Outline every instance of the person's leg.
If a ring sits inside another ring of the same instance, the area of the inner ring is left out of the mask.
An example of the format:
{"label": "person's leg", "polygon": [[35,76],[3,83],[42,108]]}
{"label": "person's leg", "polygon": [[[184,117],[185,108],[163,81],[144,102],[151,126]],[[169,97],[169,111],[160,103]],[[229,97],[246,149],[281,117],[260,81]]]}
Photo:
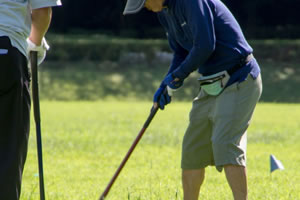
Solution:
{"label": "person's leg", "polygon": [[2,38],[0,40],[0,47],[3,49],[8,49],[8,54],[4,54],[0,55],[0,103],[0,137],[1,135],[0,144],[0,163],[1,161],[0,170],[0,199],[11,200],[17,200],[20,198],[21,182],[22,175],[27,153],[27,148],[29,129],[30,98],[29,93],[29,75],[28,75],[26,58],[14,48],[10,46],[8,39]]}
{"label": "person's leg", "polygon": [[200,91],[198,97],[194,100],[192,109],[190,113],[190,118],[189,125],[185,133],[182,145],[182,158],[181,162],[182,172],[182,183],[184,194],[184,200],[197,200],[199,195],[200,189],[204,179],[205,169],[206,166],[214,164],[211,139],[210,141],[212,130],[212,125],[210,122],[209,117],[210,109],[213,104],[214,98],[208,96],[204,93]]}
{"label": "person's leg", "polygon": [[217,99],[215,108],[214,123],[213,135],[212,139],[215,163],[218,170],[221,171],[224,166],[225,169],[226,177],[231,188],[235,199],[247,199],[247,187],[246,162],[247,136],[247,130],[250,123],[257,102],[261,94],[262,86],[260,76],[255,81],[249,74],[248,79],[241,83],[235,84],[227,88]]}
{"label": "person's leg", "polygon": [[232,191],[234,198],[234,200],[246,200],[248,199],[247,182],[247,176],[246,167],[242,166],[234,165],[225,165],[224,168],[227,180]]}
{"label": "person's leg", "polygon": [[203,168],[204,169],[192,170],[183,170],[182,173],[182,181],[184,196],[184,200],[198,200],[200,189],[201,186],[204,180],[205,174],[205,169]]}

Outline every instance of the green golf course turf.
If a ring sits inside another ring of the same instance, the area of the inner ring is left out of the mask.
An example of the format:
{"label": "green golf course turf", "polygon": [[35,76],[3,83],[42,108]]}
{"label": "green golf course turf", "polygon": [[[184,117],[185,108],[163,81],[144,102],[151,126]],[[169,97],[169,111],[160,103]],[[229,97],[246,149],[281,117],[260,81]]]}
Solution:
{"label": "green golf course turf", "polygon": [[[41,114],[46,200],[96,200],[102,193],[140,130],[149,114],[152,103],[148,101],[107,101],[82,102],[41,101]],[[285,104],[259,103],[255,112],[253,120],[248,132],[248,170],[249,200],[295,200],[300,199],[300,155],[300,119],[300,104]],[[180,159],[181,143],[184,132],[188,122],[188,114],[191,107],[191,102],[179,102],[175,100],[162,111],[158,111],[148,129],[110,191],[107,200],[169,200],[182,199]],[[39,200],[38,169],[34,122],[32,116],[28,155],[23,178],[21,200]],[[225,178],[224,172],[218,173],[212,166],[206,169],[206,178],[199,199],[210,200],[217,200],[232,199],[231,192]],[[277,170],[270,175],[270,157],[271,153],[284,164],[285,170],[281,171]]]}

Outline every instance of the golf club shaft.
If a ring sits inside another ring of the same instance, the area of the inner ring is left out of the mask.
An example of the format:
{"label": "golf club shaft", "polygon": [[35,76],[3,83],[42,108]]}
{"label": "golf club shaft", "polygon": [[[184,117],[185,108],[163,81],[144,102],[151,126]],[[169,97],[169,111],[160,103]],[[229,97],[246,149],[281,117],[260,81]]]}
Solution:
{"label": "golf club shaft", "polygon": [[144,133],[154,117],[158,110],[158,107],[153,107],[149,116],[143,126],[143,127],[136,138],[126,155],[121,163],[119,167],[110,181],[103,193],[100,197],[99,200],[104,200],[105,198],[108,194],[111,188],[121,171],[125,165],[130,156],[138,143],[142,137]]}
{"label": "golf club shaft", "polygon": [[38,77],[38,73],[37,52],[33,52],[30,52],[30,56],[32,75],[32,95],[34,112],[34,116],[36,127],[37,150],[38,158],[39,175],[40,195],[40,200],[45,200],[44,180],[43,171],[42,147],[41,128],[40,110],[39,99]]}

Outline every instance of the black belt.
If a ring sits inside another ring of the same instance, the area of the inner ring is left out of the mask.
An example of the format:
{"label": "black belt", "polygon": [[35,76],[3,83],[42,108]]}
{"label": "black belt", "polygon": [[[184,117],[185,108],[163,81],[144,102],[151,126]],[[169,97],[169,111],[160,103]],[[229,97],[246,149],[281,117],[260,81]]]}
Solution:
{"label": "black belt", "polygon": [[249,55],[241,60],[240,63],[239,63],[231,68],[232,69],[227,70],[228,74],[231,75],[235,73],[237,71],[242,67],[248,63],[252,58],[254,58],[253,54],[249,54]]}

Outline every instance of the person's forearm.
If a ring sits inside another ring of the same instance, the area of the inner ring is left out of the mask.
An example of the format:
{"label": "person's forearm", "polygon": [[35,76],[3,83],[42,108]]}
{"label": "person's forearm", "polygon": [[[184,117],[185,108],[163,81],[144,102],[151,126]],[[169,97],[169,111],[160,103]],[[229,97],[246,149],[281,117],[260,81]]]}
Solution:
{"label": "person's forearm", "polygon": [[173,58],[169,69],[167,74],[171,73],[178,68],[181,64],[186,58],[188,54],[188,51],[187,51],[180,46],[172,36],[168,34],[168,39],[169,45],[174,53],[173,54]]}
{"label": "person's forearm", "polygon": [[51,20],[52,15],[52,11],[51,7],[46,7],[48,8],[44,8],[36,9],[32,10],[32,19],[31,32],[29,38],[33,43],[39,46],[49,27]]}

